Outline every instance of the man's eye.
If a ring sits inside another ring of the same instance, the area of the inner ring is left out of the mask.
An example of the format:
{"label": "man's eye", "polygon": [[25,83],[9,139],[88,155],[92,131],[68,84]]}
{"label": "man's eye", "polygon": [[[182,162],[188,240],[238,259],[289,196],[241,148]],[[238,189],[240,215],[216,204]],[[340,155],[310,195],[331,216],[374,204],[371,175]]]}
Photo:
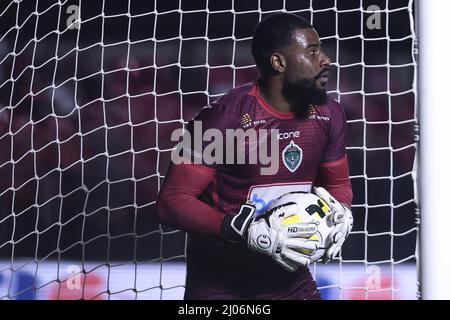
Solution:
{"label": "man's eye", "polygon": [[314,55],[318,55],[320,52],[320,50],[316,49],[312,51],[311,54]]}

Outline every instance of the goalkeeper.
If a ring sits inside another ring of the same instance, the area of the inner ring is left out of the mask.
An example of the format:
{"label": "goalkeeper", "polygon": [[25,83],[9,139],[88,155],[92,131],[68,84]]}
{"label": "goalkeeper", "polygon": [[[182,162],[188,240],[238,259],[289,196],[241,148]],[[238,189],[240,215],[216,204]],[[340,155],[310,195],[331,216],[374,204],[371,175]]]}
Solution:
{"label": "goalkeeper", "polygon": [[[256,215],[264,212],[270,202],[286,192],[297,191],[314,192],[328,203],[333,211],[335,226],[331,235],[332,241],[323,258],[325,262],[335,258],[352,227],[351,203],[352,194],[345,151],[346,118],[341,104],[327,98],[326,88],[331,61],[322,50],[318,34],[308,21],[293,14],[279,13],[263,19],[254,31],[252,51],[259,73],[257,81],[233,89],[209,107],[202,109],[193,120],[202,122],[203,130],[214,128],[225,134],[226,129],[278,129],[279,167],[275,175],[260,175],[261,164],[171,164],[157,200],[157,215],[162,222],[187,231],[189,235],[187,251],[187,273],[185,299],[321,299],[308,267],[311,257],[298,251],[317,250],[317,243],[309,238],[311,232],[300,228],[276,231],[263,219],[255,220]],[[194,121],[188,124],[187,131],[194,133]],[[315,185],[324,187],[315,189]]]}

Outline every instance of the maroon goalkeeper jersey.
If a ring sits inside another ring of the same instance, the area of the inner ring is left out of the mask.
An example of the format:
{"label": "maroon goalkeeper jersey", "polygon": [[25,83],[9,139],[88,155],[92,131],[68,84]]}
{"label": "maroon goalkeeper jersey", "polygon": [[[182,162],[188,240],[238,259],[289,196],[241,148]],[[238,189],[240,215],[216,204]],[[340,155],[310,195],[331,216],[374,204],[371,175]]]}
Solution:
{"label": "maroon goalkeeper jersey", "polygon": [[[256,83],[251,83],[232,90],[210,106],[203,108],[188,125],[188,131],[194,136],[194,121],[201,121],[203,132],[212,128],[220,130],[225,137],[227,129],[259,130],[267,129],[270,137],[271,129],[278,129],[277,139],[279,140],[278,169],[276,175],[261,175],[261,164],[202,164],[215,170],[215,181],[199,196],[202,200],[224,214],[237,212],[241,204],[250,201],[256,205],[257,213],[263,213],[273,200],[287,192],[294,191],[311,191],[320,165],[342,159],[345,155],[345,140],[346,124],[344,111],[340,104],[330,99],[326,105],[310,107],[306,116],[299,118],[293,113],[281,113],[272,107],[259,96]],[[294,273],[287,272],[265,255],[251,251],[243,244],[235,244],[198,234],[190,234],[187,253],[188,265],[185,299],[313,299],[319,296],[314,282],[308,268],[303,267]]]}

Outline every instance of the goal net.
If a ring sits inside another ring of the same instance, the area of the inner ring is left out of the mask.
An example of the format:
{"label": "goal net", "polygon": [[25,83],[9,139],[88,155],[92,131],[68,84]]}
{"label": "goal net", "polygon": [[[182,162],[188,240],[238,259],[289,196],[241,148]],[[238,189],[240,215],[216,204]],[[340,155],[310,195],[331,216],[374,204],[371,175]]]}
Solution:
{"label": "goal net", "polygon": [[333,61],[330,95],[342,103],[348,118],[348,153],[354,196],[354,228],[337,262],[325,266],[318,264],[310,267],[325,299],[413,299],[417,297],[417,246],[418,232],[414,188],[417,124],[414,2],[410,0],[246,0],[200,0],[196,1],[158,0],[89,1],[85,0],[3,0],[0,7],[0,299],[180,299],[184,294],[186,233],[159,224],[154,218],[155,202],[175,144],[169,140],[173,130],[184,127],[199,109],[234,87],[254,80],[257,74],[250,50],[252,32],[259,20],[269,13],[284,11],[300,14],[312,22],[320,35],[324,49]]}

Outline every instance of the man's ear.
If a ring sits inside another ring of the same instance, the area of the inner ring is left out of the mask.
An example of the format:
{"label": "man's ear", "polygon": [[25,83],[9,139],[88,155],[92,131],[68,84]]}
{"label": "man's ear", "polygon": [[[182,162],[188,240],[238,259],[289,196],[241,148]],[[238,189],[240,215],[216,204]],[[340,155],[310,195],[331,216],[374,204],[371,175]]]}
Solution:
{"label": "man's ear", "polygon": [[279,73],[283,73],[286,69],[286,60],[284,56],[281,54],[276,52],[274,53],[273,53],[270,59],[271,65],[274,70]]}

